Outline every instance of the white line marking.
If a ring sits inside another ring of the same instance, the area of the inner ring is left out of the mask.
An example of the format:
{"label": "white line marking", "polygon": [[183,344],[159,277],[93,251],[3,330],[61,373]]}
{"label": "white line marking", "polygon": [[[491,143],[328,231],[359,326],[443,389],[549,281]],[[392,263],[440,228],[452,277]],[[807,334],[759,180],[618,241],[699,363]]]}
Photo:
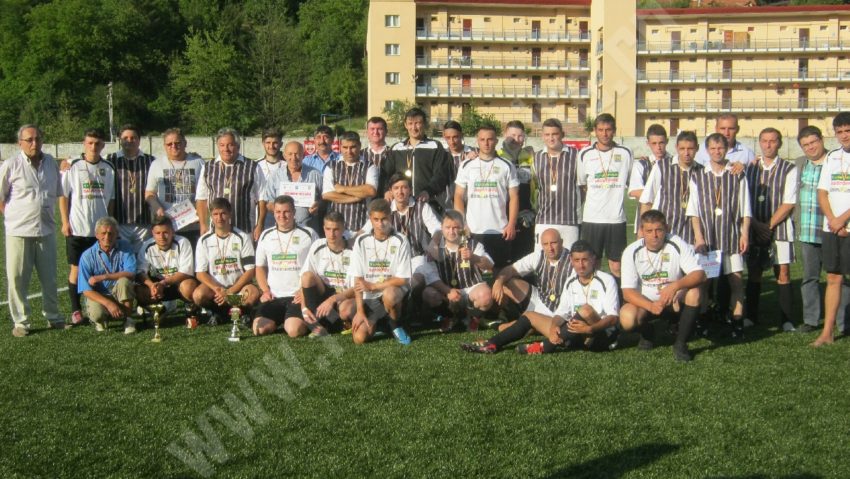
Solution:
{"label": "white line marking", "polygon": [[[36,293],[31,295],[30,295],[25,299],[31,299],[38,298],[42,296],[42,293]],[[69,287],[62,287],[57,290],[57,293],[67,291]],[[1,302],[0,301],[0,306],[8,305],[10,301],[6,300]]]}

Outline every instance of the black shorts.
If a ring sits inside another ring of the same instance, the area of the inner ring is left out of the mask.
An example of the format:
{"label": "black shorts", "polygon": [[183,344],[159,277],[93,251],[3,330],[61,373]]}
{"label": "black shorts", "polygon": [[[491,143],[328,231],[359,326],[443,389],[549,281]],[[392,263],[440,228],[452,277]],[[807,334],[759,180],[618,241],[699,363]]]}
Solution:
{"label": "black shorts", "polygon": [[163,295],[163,301],[171,301],[176,300],[183,299],[180,294],[179,288],[181,283],[175,284],[168,284],[165,288]]}
{"label": "black shorts", "polygon": [[295,304],[292,297],[285,297],[281,298],[275,298],[270,301],[263,303],[259,303],[256,307],[254,313],[254,318],[261,317],[271,319],[278,325],[282,324],[286,318],[295,317],[303,320],[301,305]]}
{"label": "black shorts", "polygon": [[595,251],[597,258],[601,259],[605,254],[609,260],[618,262],[621,261],[622,253],[626,246],[626,223],[588,223],[586,222],[581,225],[581,238],[587,241],[591,244]]}
{"label": "black shorts", "polygon": [[88,249],[97,242],[97,237],[91,237],[71,236],[65,238],[66,246],[66,258],[70,265],[78,266],[81,255]]}
{"label": "black shorts", "polygon": [[473,238],[480,243],[493,260],[495,269],[501,268],[507,265],[511,261],[512,242],[505,240],[501,234],[472,234]]}
{"label": "black shorts", "polygon": [[833,233],[824,232],[822,238],[822,258],[824,270],[828,273],[845,275],[850,274],[850,237],[840,237]]}

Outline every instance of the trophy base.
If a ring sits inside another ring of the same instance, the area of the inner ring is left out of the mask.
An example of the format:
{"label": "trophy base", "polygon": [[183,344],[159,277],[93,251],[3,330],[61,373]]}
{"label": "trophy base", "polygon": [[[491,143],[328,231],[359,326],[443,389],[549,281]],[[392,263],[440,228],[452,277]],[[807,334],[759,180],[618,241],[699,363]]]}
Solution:
{"label": "trophy base", "polygon": [[237,342],[241,341],[241,338],[239,337],[228,337],[228,341],[233,342]]}
{"label": "trophy base", "polygon": [[156,337],[152,339],[151,342],[156,343],[161,343],[163,339],[159,338]]}

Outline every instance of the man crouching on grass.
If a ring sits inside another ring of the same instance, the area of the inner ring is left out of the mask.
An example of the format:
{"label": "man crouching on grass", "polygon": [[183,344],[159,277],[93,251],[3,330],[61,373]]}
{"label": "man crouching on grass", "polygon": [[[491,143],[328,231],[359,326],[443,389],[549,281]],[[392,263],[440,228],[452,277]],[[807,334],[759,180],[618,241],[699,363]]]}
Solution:
{"label": "man crouching on grass", "polygon": [[466,352],[487,353],[494,353],[509,343],[519,340],[526,336],[531,330],[535,330],[547,336],[546,340],[518,346],[516,351],[521,354],[542,354],[554,352],[560,349],[588,347],[594,350],[607,350],[609,335],[617,324],[619,304],[617,284],[613,276],[596,269],[597,258],[589,243],[583,239],[573,243],[570,258],[572,272],[567,278],[562,291],[558,308],[553,316],[527,311],[509,327],[482,344],[462,344],[461,348]]}
{"label": "man crouching on grass", "polygon": [[159,216],[154,219],[151,229],[152,238],[145,241],[137,254],[137,279],[140,284],[136,285],[135,292],[138,303],[143,306],[162,301],[170,301],[181,299],[188,304],[192,304],[192,294],[198,283],[193,276],[194,272],[194,254],[190,241],[182,236],[175,235],[171,219],[165,216]]}
{"label": "man crouching on grass", "polygon": [[637,328],[640,333],[639,349],[648,350],[654,347],[654,330],[651,321],[662,316],[672,317],[673,324],[678,314],[678,330],[673,347],[674,358],[678,361],[690,361],[692,357],[687,346],[688,339],[695,326],[700,304],[700,285],[706,281],[705,272],[699,264],[693,247],[677,236],[668,234],[665,215],[657,210],[647,210],[640,218],[643,237],[626,248],[623,254],[621,283],[625,304],[620,312],[620,325],[623,330],[628,331]]}
{"label": "man crouching on grass", "polygon": [[355,344],[363,344],[373,337],[379,321],[387,317],[393,335],[403,345],[410,345],[411,339],[399,323],[404,299],[408,292],[411,275],[410,256],[410,249],[406,239],[392,229],[390,204],[384,199],[374,199],[369,206],[369,216],[373,229],[371,233],[364,234],[356,238],[353,248],[349,276],[353,281],[355,288],[356,313],[352,323],[352,336]]}
{"label": "man crouching on grass", "polygon": [[95,227],[96,243],[82,253],[80,259],[78,273],[78,290],[86,299],[87,315],[98,332],[105,331],[107,319],[124,320],[124,334],[132,334],[136,332],[134,321],[129,315],[135,298],[133,281],[136,271],[136,258],[129,243],[123,240],[118,240],[118,223],[113,217],[104,217],[97,221]]}

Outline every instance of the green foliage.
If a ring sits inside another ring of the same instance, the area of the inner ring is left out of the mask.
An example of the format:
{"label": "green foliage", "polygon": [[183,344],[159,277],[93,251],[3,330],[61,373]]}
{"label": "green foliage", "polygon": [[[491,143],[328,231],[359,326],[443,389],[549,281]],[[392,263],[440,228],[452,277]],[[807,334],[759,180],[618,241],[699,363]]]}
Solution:
{"label": "green foliage", "polygon": [[74,0],[52,1],[0,0],[0,140],[11,141],[20,122],[35,122],[57,135],[49,141],[78,140],[77,126],[108,128],[107,85],[113,82],[113,106],[116,125],[131,121],[147,131],[158,131],[180,123],[190,133],[207,133],[228,124],[249,133],[269,125],[282,126],[317,122],[320,112],[360,115],[365,111],[366,88],[363,62],[368,0]]}
{"label": "green foliage", "polygon": [[690,0],[638,0],[636,8],[641,9],[673,8],[686,8],[690,6]]}
{"label": "green foliage", "polygon": [[418,106],[416,103],[403,100],[393,100],[391,108],[384,108],[383,114],[388,124],[388,135],[393,137],[402,138],[408,136],[404,125],[405,113],[412,108]]}
{"label": "green foliage", "polygon": [[501,131],[502,127],[501,123],[491,114],[480,114],[474,105],[471,104],[465,108],[460,120],[463,131],[470,135],[477,131],[482,126],[488,125],[495,127],[497,132]]}
{"label": "green foliage", "polygon": [[222,31],[206,32],[191,31],[186,40],[187,44],[183,60],[176,65],[173,75],[174,92],[184,105],[182,123],[195,133],[210,134],[224,126],[230,126],[246,132],[253,126],[250,114],[251,107],[247,101],[250,86],[245,80],[240,56],[234,45],[228,42]]}

